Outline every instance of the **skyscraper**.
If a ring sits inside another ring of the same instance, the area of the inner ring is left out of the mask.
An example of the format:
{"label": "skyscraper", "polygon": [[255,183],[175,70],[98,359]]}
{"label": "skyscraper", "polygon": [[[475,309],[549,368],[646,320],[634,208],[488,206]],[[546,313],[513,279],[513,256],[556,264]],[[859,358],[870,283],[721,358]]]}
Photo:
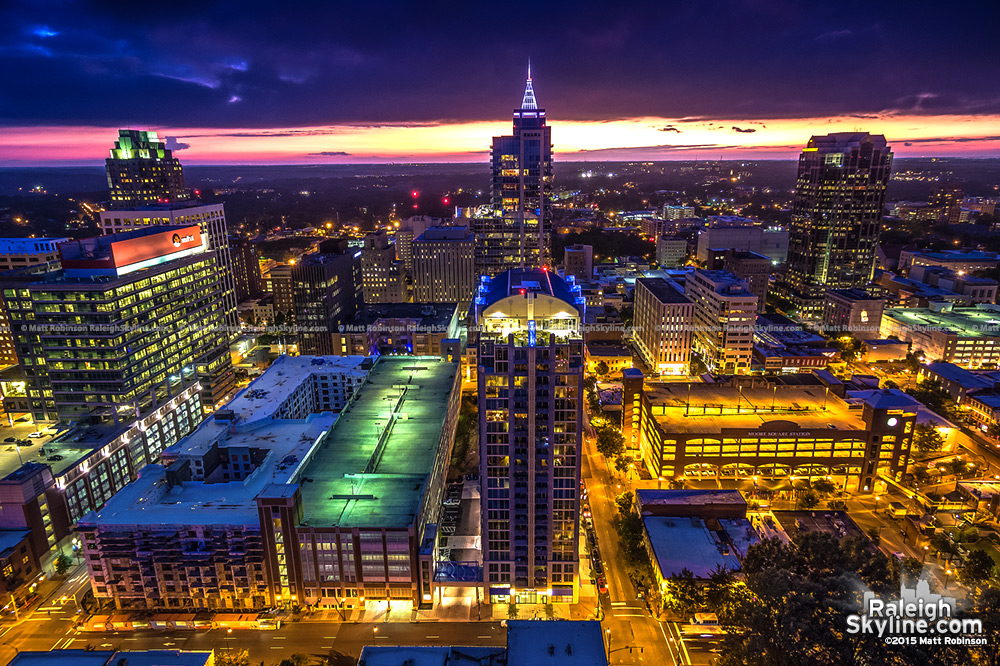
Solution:
{"label": "skyscraper", "polygon": [[580,288],[550,271],[535,269],[513,269],[481,282],[473,307],[478,339],[478,389],[480,416],[480,453],[482,544],[485,583],[490,587],[490,603],[574,603],[577,599],[579,578],[578,530],[584,352],[581,328],[586,306]]}
{"label": "skyscraper", "polygon": [[[546,123],[545,110],[538,107],[534,93],[529,65],[525,90],[520,108],[513,111],[513,135],[493,137],[491,154],[492,183],[491,188],[491,201],[497,213],[493,221],[493,233],[507,232],[507,242],[517,241],[516,251],[503,253],[518,258],[517,265],[525,267],[550,265],[549,226],[549,195],[552,179],[552,155],[551,130]],[[488,227],[482,230],[486,232],[492,231]]]}
{"label": "skyscraper", "polygon": [[366,235],[361,253],[361,268],[363,297],[365,304],[386,303],[398,303],[407,301],[408,291],[406,281],[406,275],[403,262],[397,260],[395,244],[391,243],[384,229]]}
{"label": "skyscraper", "polygon": [[328,240],[321,243],[319,253],[307,255],[291,268],[291,280],[293,292],[294,321],[298,329],[299,353],[307,355],[330,355],[335,353],[332,334],[348,323],[362,301],[361,251],[349,248],[346,240]]}
{"label": "skyscraper", "polygon": [[812,137],[800,156],[793,205],[785,286],[788,297],[798,306],[800,319],[816,319],[822,316],[823,296],[826,289],[864,287],[872,277],[886,191],[890,176],[892,153],[883,136],[864,133],[837,133]]}
{"label": "skyscraper", "polygon": [[119,129],[119,137],[106,160],[106,166],[111,206],[115,208],[124,208],[161,203],[172,203],[186,200],[191,197],[185,188],[181,165],[164,143],[158,140],[156,132],[125,129]]}
{"label": "skyscraper", "polygon": [[59,247],[61,266],[14,282],[6,276],[3,291],[34,420],[92,424],[105,423],[124,424],[146,417],[192,385],[200,385],[202,404],[211,409],[232,391],[235,384],[226,334],[223,289],[216,252],[209,250],[198,225],[186,226],[157,226],[63,243]]}

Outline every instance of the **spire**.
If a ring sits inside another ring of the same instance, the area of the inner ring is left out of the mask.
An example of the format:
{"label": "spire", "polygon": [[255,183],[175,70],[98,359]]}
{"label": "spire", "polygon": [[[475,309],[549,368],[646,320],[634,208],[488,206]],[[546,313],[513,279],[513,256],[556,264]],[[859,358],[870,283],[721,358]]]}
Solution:
{"label": "spire", "polygon": [[533,89],[532,84],[530,61],[529,58],[528,65],[526,85],[522,103],[521,109],[537,110],[538,108]]}

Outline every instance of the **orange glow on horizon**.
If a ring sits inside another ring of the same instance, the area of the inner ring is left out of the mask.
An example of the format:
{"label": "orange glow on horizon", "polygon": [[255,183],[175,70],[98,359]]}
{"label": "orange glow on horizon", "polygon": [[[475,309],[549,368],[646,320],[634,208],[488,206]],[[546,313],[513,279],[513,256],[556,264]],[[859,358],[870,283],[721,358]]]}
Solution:
{"label": "orange glow on horizon", "polygon": [[[841,131],[864,131],[885,135],[897,157],[944,156],[1000,157],[1000,115],[969,116],[885,115],[870,119],[845,117],[762,120],[683,120],[646,117],[603,121],[562,121],[550,117],[557,158],[561,161],[708,159],[782,159],[796,156],[812,135]],[[296,128],[244,129],[148,127],[164,137],[171,137],[191,147],[174,153],[185,164],[321,164],[411,162],[487,162],[491,137],[510,132],[509,121],[388,125],[368,127],[350,125]],[[0,135],[0,166],[102,164],[117,134],[117,127],[7,127]],[[681,131],[663,131],[668,125]]]}

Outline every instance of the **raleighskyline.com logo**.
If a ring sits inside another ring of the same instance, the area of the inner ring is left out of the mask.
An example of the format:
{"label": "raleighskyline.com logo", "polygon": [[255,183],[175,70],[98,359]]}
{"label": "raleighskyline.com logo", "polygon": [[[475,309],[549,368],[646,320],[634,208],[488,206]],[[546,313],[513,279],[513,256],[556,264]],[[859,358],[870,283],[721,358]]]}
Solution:
{"label": "raleighskyline.com logo", "polygon": [[871,591],[865,593],[862,613],[847,616],[847,632],[852,635],[861,634],[876,635],[890,645],[987,645],[987,639],[983,634],[982,619],[957,616],[955,598],[931,594],[927,580],[920,580],[914,590],[902,585],[899,599],[887,601],[878,597]]}

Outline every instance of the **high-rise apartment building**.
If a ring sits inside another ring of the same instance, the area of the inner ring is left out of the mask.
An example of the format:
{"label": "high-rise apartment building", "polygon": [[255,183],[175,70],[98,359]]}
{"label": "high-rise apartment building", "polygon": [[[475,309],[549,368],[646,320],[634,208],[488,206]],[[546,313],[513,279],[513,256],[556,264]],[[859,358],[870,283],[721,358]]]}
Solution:
{"label": "high-rise apartment building", "polygon": [[883,136],[864,133],[837,133],[812,137],[800,156],[793,205],[785,289],[789,298],[799,309],[801,319],[819,319],[822,315],[824,294],[827,289],[863,287],[872,279],[886,191],[890,176],[892,153]]}
{"label": "high-rise apartment building", "polygon": [[474,319],[477,327],[478,389],[480,416],[480,463],[484,583],[489,587],[491,603],[576,603],[579,583],[578,540],[580,461],[582,454],[582,420],[584,345],[580,331],[585,312],[585,300],[579,288],[550,271],[536,269],[513,269],[489,279],[484,277],[474,303]]}
{"label": "high-rise apartment building", "polygon": [[156,132],[125,129],[119,129],[119,136],[106,161],[106,170],[112,208],[122,208],[184,201],[190,198],[189,192],[185,189],[182,168],[179,162],[158,138]]}
{"label": "high-rise apartment building", "polygon": [[933,190],[930,196],[929,203],[930,207],[936,211],[938,221],[954,224],[959,223],[964,201],[964,195],[962,186],[954,183],[938,184]]}
{"label": "high-rise apartment building", "polygon": [[381,230],[366,235],[361,253],[361,271],[364,302],[368,304],[405,302],[407,298],[406,276],[403,263],[397,260],[395,245],[389,242],[386,232]]}
{"label": "high-rise apartment building", "polygon": [[722,374],[747,374],[750,370],[753,348],[754,329],[758,306],[757,296],[750,292],[745,282],[728,271],[697,270],[685,279],[685,295],[695,303],[694,322],[694,347],[710,371]]}
{"label": "high-rise apartment building", "polygon": [[346,240],[329,240],[321,244],[319,253],[306,255],[292,267],[291,276],[294,293],[295,322],[300,353],[308,355],[329,355],[335,353],[331,334],[350,321],[362,301],[361,251],[349,248]]}
{"label": "high-rise apartment building", "polygon": [[513,135],[493,137],[491,153],[492,185],[491,200],[495,209],[500,212],[499,220],[506,220],[504,227],[513,227],[522,237],[520,262],[514,264],[522,267],[547,266],[551,263],[550,252],[550,230],[549,193],[552,181],[552,157],[551,128],[546,125],[545,110],[540,108],[533,93],[530,65],[521,107],[513,111]]}
{"label": "high-rise apartment building", "polygon": [[289,325],[295,322],[295,290],[292,276],[294,264],[278,264],[270,267],[265,281],[273,295],[274,302],[273,304],[276,320],[280,314],[283,321]]}
{"label": "high-rise apartment building", "polygon": [[229,233],[223,204],[190,203],[141,205],[131,207],[100,212],[100,222],[102,233],[109,234],[155,226],[188,226],[196,224],[200,227],[202,238],[207,242],[207,249],[216,252],[223,289],[222,299],[225,307],[226,321],[230,329],[230,337],[235,337],[238,329],[237,304],[233,262],[231,255]]}
{"label": "high-rise apartment building", "polygon": [[414,303],[445,303],[450,302],[468,304],[471,300],[476,281],[474,261],[475,238],[467,226],[435,226],[427,229],[413,241],[413,266],[412,270]]}
{"label": "high-rise apartment building", "polygon": [[672,282],[662,278],[640,278],[636,280],[634,302],[634,340],[643,360],[655,373],[671,375],[685,375],[689,372],[695,304]]}
{"label": "high-rise apartment building", "polygon": [[30,410],[35,420],[85,423],[130,422],[140,418],[197,382],[200,386],[202,404],[211,409],[234,389],[234,380],[226,335],[223,293],[216,252],[209,250],[198,226],[168,227],[161,226],[67,242],[60,245],[61,269],[41,273],[25,281],[4,283],[3,295],[8,307],[16,348],[27,389]]}

